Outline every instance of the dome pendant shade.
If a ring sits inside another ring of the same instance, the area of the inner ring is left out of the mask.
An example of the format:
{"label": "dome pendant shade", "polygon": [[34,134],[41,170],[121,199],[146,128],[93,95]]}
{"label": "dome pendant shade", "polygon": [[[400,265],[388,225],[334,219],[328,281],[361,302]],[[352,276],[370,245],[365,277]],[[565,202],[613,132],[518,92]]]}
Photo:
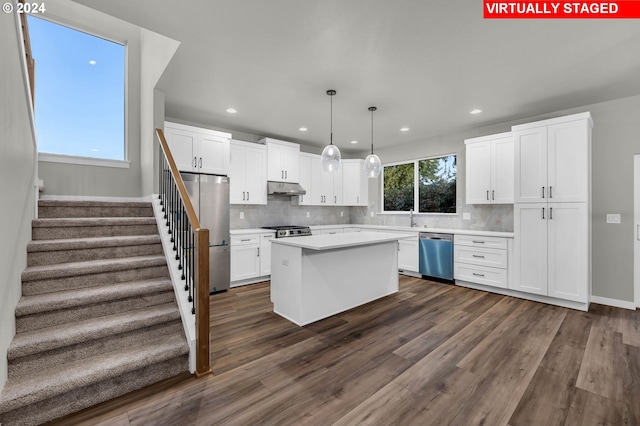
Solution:
{"label": "dome pendant shade", "polygon": [[340,166],[341,162],[341,154],[339,148],[333,144],[332,117],[332,101],[333,97],[337,92],[334,90],[329,90],[325,93],[330,96],[331,102],[330,118],[331,122],[330,144],[325,147],[322,153],[321,158],[321,162],[323,169],[328,172],[332,172],[338,170]]}
{"label": "dome pendant shade", "polygon": [[371,113],[371,154],[366,157],[364,164],[365,173],[368,178],[377,178],[380,174],[382,170],[382,166],[380,158],[374,153],[373,148],[373,113],[378,109],[375,107],[369,107],[368,109]]}
{"label": "dome pendant shade", "polygon": [[323,151],[321,156],[321,160],[322,166],[325,171],[332,172],[338,170],[340,166],[341,160],[341,155],[340,151],[336,145],[330,144],[325,147]]}
{"label": "dome pendant shade", "polygon": [[364,164],[365,173],[368,178],[377,178],[380,174],[382,170],[382,166],[380,158],[375,154],[371,154],[366,157]]}

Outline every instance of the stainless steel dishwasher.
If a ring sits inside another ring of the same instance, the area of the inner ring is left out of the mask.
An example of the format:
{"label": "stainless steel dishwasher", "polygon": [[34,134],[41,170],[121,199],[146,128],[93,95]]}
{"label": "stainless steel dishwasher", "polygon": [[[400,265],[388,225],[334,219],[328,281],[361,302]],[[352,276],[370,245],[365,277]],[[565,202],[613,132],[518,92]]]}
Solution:
{"label": "stainless steel dishwasher", "polygon": [[419,273],[424,276],[437,278],[449,281],[453,281],[453,258],[454,254],[453,245],[453,234],[447,234],[420,232],[419,235]]}

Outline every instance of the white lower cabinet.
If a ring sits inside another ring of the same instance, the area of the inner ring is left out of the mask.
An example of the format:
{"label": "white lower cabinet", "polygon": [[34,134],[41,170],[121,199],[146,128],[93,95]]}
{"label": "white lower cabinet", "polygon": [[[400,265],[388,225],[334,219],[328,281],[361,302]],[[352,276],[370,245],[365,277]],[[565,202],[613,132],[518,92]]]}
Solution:
{"label": "white lower cabinet", "polygon": [[260,276],[266,276],[271,274],[271,239],[275,238],[275,232],[273,233],[265,234],[261,234],[260,239],[260,250],[259,254],[260,260]]}
{"label": "white lower cabinet", "polygon": [[231,285],[240,285],[260,281],[254,279],[270,275],[271,263],[271,239],[275,237],[275,232],[263,233],[236,235],[231,236]]}
{"label": "white lower cabinet", "polygon": [[415,237],[399,240],[398,245],[398,269],[402,271],[413,272],[418,272],[419,268],[419,257],[418,238],[416,233]]}
{"label": "white lower cabinet", "polygon": [[530,204],[515,204],[514,209],[514,249],[516,253],[515,266],[515,279],[511,288],[515,290],[579,302],[587,302],[588,294],[588,216],[586,203],[534,203]]}
{"label": "white lower cabinet", "polygon": [[506,289],[508,286],[508,246],[506,238],[494,237],[485,237],[469,235],[454,235],[454,279]]}

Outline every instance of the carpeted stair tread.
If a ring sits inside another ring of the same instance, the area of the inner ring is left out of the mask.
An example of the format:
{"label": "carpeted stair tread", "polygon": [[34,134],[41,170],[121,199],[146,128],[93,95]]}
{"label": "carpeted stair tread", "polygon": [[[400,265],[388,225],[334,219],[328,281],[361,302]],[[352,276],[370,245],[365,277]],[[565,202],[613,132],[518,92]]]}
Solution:
{"label": "carpeted stair tread", "polygon": [[133,330],[151,325],[180,319],[180,314],[175,302],[112,315],[99,317],[70,324],[65,324],[16,334],[7,351],[7,358],[11,360],[16,358],[54,349]]}
{"label": "carpeted stair tread", "polygon": [[89,261],[26,267],[22,274],[22,279],[23,283],[32,281],[68,277],[101,273],[156,266],[166,265],[166,260],[164,256],[160,255],[143,256]]}
{"label": "carpeted stair tread", "polygon": [[155,217],[81,217],[77,218],[46,218],[34,219],[32,222],[32,228],[63,227],[80,227],[103,226],[126,225],[155,225],[156,221]]}
{"label": "carpeted stair tread", "polygon": [[170,291],[173,289],[171,281],[166,279],[156,279],[143,281],[131,282],[72,290],[41,294],[30,296],[23,296],[19,301],[15,311],[16,317],[64,309],[110,301],[142,295],[147,295],[159,292]]}
{"label": "carpeted stair tread", "polygon": [[132,236],[118,236],[79,238],[44,240],[33,240],[28,243],[26,252],[31,253],[51,251],[76,250],[82,250],[95,248],[116,247],[150,244],[160,244],[161,240],[159,235],[136,235]]}
{"label": "carpeted stair tread", "polygon": [[30,378],[19,381],[8,380],[0,396],[0,413],[6,412],[84,387],[137,370],[152,364],[168,360],[188,353],[189,348],[183,336],[174,335],[139,345],[133,345],[116,352],[100,354],[84,360],[71,363],[64,367],[42,373]]}
{"label": "carpeted stair tread", "polygon": [[126,207],[150,207],[150,201],[134,201],[116,200],[112,201],[108,200],[89,200],[91,199],[83,200],[59,199],[40,199],[38,202],[39,207]]}

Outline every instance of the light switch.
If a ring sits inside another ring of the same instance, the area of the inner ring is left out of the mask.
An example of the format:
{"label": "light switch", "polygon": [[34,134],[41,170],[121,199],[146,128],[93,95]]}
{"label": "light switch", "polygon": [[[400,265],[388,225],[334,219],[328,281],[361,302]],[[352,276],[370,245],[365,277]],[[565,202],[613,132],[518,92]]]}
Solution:
{"label": "light switch", "polygon": [[373,219],[374,215],[374,212],[372,212],[374,211],[370,212],[370,217],[372,217]]}
{"label": "light switch", "polygon": [[470,220],[470,213],[468,212],[464,212],[463,215],[463,220]]}
{"label": "light switch", "polygon": [[621,219],[620,214],[607,214],[606,217],[606,223],[616,224],[620,224],[621,223]]}
{"label": "light switch", "polygon": [[309,218],[310,216],[310,212],[306,212],[306,217]]}
{"label": "light switch", "polygon": [[341,218],[342,217],[344,216],[344,212],[342,210],[340,213]]}
{"label": "light switch", "polygon": [[240,212],[240,219],[244,219],[245,217],[244,216],[244,212]]}

